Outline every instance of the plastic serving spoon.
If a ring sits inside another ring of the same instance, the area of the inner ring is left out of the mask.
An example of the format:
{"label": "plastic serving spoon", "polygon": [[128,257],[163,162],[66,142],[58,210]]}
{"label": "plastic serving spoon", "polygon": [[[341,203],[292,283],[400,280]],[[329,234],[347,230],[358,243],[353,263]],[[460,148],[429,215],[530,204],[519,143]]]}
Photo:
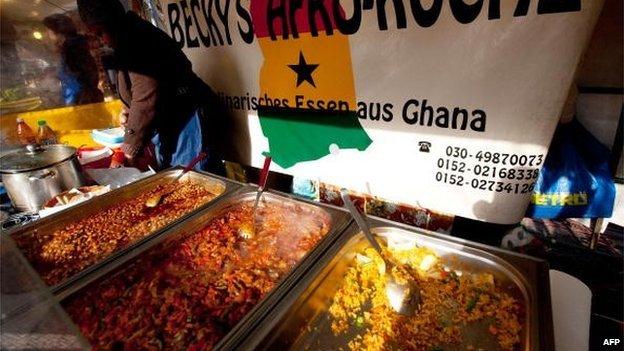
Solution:
{"label": "plastic serving spoon", "polygon": [[[182,171],[170,184],[170,185],[178,182],[181,177],[189,171],[194,168],[196,164],[205,158],[208,154],[202,152],[193,159],[191,161]],[[156,194],[152,196],[145,201],[145,206],[149,208],[153,208],[157,206],[161,202],[162,198],[166,196],[175,190],[175,188],[170,189],[170,190],[160,194]]]}
{"label": "plastic serving spoon", "polygon": [[267,155],[264,161],[263,167],[260,174],[258,184],[259,185],[257,191],[252,212],[252,218],[251,227],[249,228],[246,227],[241,229],[239,232],[242,237],[246,239],[250,239],[255,235],[256,221],[256,214],[259,203],[261,196],[265,190],[272,158]]}
{"label": "plastic serving spoon", "polygon": [[[370,230],[369,226],[364,217],[356,208],[350,198],[346,190],[342,188],[341,195],[346,207],[349,211],[358,226],[373,247],[381,257],[385,264],[386,294],[390,305],[394,311],[400,314],[408,316],[414,315],[421,303],[420,289],[412,275],[406,268],[395,264],[385,256],[385,253]],[[410,277],[405,284],[399,284],[391,273],[394,267],[401,269]]]}

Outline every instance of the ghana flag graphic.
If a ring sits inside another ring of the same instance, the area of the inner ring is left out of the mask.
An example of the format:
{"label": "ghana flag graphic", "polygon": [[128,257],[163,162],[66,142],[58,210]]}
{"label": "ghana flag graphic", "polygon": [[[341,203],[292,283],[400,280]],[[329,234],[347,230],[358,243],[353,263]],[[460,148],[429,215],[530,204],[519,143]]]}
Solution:
{"label": "ghana flag graphic", "polygon": [[[270,0],[253,0],[250,7],[254,29],[264,60],[259,76],[260,96],[270,96],[272,102],[260,108],[258,114],[263,134],[269,141],[269,151],[277,164],[284,168],[288,168],[300,162],[316,160],[327,155],[332,144],[342,148],[365,150],[372,141],[360,124],[356,112],[356,96],[350,49],[348,37],[336,31],[330,37],[325,34],[326,24],[336,28],[334,19],[329,13],[309,15],[307,1],[276,1],[277,6],[270,7],[274,2]],[[333,1],[324,0],[325,6],[329,9]],[[267,16],[267,11],[273,11],[277,16]],[[268,17],[272,18],[272,23],[267,23]],[[298,6],[297,10],[289,7]]]}

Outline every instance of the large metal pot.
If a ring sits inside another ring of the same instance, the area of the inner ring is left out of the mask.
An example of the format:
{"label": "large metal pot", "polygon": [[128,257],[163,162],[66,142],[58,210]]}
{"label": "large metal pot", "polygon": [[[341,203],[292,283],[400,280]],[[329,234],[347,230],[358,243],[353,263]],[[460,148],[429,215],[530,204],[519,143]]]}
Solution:
{"label": "large metal pot", "polygon": [[0,174],[2,174],[2,180],[14,207],[20,211],[31,212],[36,212],[41,209],[43,205],[53,197],[66,190],[84,185],[84,179],[81,172],[81,167],[76,156],[76,148],[64,145],[48,145],[44,146],[34,145],[29,145],[22,149],[8,153],[0,158]]}

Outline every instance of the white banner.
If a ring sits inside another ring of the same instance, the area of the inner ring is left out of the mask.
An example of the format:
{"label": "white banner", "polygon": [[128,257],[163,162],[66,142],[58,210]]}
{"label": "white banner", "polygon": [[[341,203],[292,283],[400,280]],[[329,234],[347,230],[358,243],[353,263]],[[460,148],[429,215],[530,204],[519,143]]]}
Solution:
{"label": "white banner", "polygon": [[236,157],[261,167],[264,151],[270,152],[276,163],[273,170],[316,179],[393,200],[489,222],[514,223],[522,218],[544,159],[576,67],[600,11],[603,1],[585,0],[376,0],[292,0],[178,0],[161,3],[168,32],[184,49],[198,74],[212,87],[235,115]]}

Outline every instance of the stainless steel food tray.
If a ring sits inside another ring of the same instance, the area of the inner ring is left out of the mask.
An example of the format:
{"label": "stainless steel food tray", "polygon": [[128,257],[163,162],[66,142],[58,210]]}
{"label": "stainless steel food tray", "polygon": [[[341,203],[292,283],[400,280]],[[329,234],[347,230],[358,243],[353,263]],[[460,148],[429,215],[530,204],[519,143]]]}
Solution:
{"label": "stainless steel food tray", "polygon": [[[257,187],[247,186],[228,194],[219,202],[182,222],[170,227],[164,232],[146,243],[127,252],[123,261],[118,261],[108,265],[101,270],[97,277],[85,276],[74,285],[77,289],[73,289],[72,294],[63,294],[60,299],[67,299],[79,294],[81,288],[88,288],[118,274],[121,274],[137,260],[145,255],[155,253],[203,228],[212,218],[216,217],[237,203],[255,200]],[[263,194],[263,201],[291,201],[306,205],[311,209],[325,212],[331,218],[331,228],[325,237],[296,264],[286,276],[282,278],[273,291],[266,295],[214,348],[221,349],[223,344],[228,344],[230,336],[237,334],[246,329],[247,321],[259,319],[258,315],[266,314],[276,302],[282,299],[284,294],[292,287],[318,258],[338,239],[340,234],[350,225],[351,219],[348,213],[337,207],[329,205],[324,205],[305,200],[286,194],[274,191],[268,191]]]}
{"label": "stainless steel food tray", "polygon": [[[182,171],[182,167],[175,167],[109,192],[77,205],[19,228],[6,232],[13,238],[28,236],[33,236],[43,233],[58,230],[76,221],[99,212],[103,209],[133,198],[147,189],[172,181]],[[240,184],[215,175],[193,171],[189,171],[182,179],[192,179],[201,183],[206,186],[210,186],[221,190],[220,195],[205,204],[175,220],[171,223],[154,231],[145,237],[114,253],[58,284],[51,287],[53,293],[58,296],[70,293],[75,290],[74,284],[79,281],[85,276],[95,277],[101,268],[112,262],[119,261],[125,254],[162,233],[177,223],[182,222],[193,214],[210,207],[220,200],[223,196],[240,188]]]}
{"label": "stainless steel food tray", "polygon": [[[374,233],[404,240],[414,240],[418,245],[429,247],[441,255],[451,254],[460,258],[459,263],[466,269],[472,271],[486,271],[493,274],[496,281],[514,290],[516,297],[524,301],[526,311],[522,334],[522,350],[554,350],[548,274],[548,264],[544,261],[452,237],[410,227],[383,220],[370,219]],[[332,298],[339,287],[345,270],[352,262],[356,251],[368,245],[363,235],[353,223],[289,292],[282,293],[285,297],[274,305],[269,313],[247,325],[247,329],[232,337],[233,342],[228,345],[227,350],[268,350],[305,349],[306,336],[303,330],[321,324],[320,319],[327,317],[326,313]],[[342,345],[332,344],[333,334],[326,324],[315,339],[309,349],[335,349]]]}

